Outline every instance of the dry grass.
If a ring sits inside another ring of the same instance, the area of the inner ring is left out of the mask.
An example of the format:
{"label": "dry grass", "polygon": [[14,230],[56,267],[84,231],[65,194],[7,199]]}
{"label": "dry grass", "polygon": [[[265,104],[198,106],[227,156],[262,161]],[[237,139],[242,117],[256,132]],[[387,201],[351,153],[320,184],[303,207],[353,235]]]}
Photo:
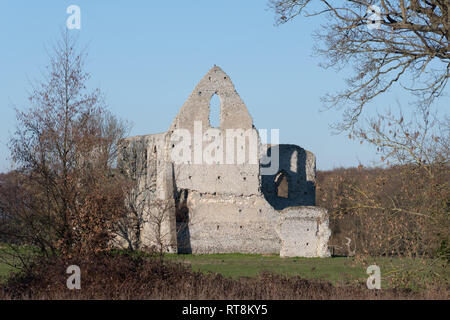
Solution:
{"label": "dry grass", "polygon": [[[68,259],[54,258],[50,260],[41,260],[36,263],[26,272],[12,276],[0,289],[0,299],[247,299],[251,300],[256,299],[448,299],[448,288],[428,288],[419,292],[403,289],[393,289],[376,291],[367,289],[363,283],[357,286],[333,286],[330,282],[318,280],[306,280],[297,276],[289,277],[264,272],[253,278],[230,279],[215,273],[206,274],[193,271],[182,264],[154,259],[121,255],[104,254],[81,259]],[[66,286],[67,275],[66,269],[71,263],[81,267],[81,290],[69,290]]]}

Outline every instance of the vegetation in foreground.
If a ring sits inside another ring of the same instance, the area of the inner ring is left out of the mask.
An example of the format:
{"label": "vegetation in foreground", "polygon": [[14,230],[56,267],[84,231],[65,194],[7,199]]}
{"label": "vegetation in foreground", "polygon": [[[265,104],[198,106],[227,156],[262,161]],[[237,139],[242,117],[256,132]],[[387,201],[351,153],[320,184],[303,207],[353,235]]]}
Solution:
{"label": "vegetation in foreground", "polygon": [[[21,265],[21,271],[6,279],[0,289],[0,298],[53,299],[71,298],[88,299],[293,299],[448,298],[449,278],[447,266],[450,260],[449,177],[449,119],[434,119],[428,105],[418,107],[417,116],[410,119],[388,112],[370,120],[368,127],[353,128],[349,137],[375,146],[388,168],[371,170],[362,168],[328,172],[319,174],[317,186],[317,204],[328,209],[333,233],[331,244],[335,253],[356,257],[327,259],[285,259],[246,255],[170,256],[166,259],[152,258],[139,253],[115,255],[105,253],[111,240],[128,228],[136,232],[136,237],[127,238],[131,249],[138,249],[143,219],[125,200],[133,196],[133,181],[119,173],[116,167],[118,145],[126,130],[126,125],[107,112],[99,90],[88,91],[86,85],[89,74],[83,71],[84,54],[76,52],[76,43],[66,36],[57,44],[49,66],[49,77],[31,92],[29,110],[17,113],[18,130],[10,141],[11,154],[16,163],[15,171],[0,178],[0,240],[19,245],[9,256],[7,263]],[[385,282],[382,291],[369,291],[365,286],[365,267],[374,264],[380,265]],[[79,292],[66,289],[66,267],[71,264],[79,265],[83,273],[83,288]],[[39,255],[30,254],[22,245],[38,249]],[[1,265],[0,274],[11,270]]]}
{"label": "vegetation in foreground", "polygon": [[[235,279],[225,277],[217,273],[205,273],[194,271],[181,263],[136,255],[108,253],[81,258],[63,259],[54,256],[48,259],[39,259],[26,270],[11,277],[0,288],[0,299],[448,299],[448,291],[436,285],[417,292],[410,289],[394,289],[368,290],[363,283],[344,286],[334,285],[328,281],[316,279],[305,279],[300,276],[288,276],[265,272],[259,273],[256,277]],[[81,290],[69,290],[66,286],[67,277],[66,268],[72,264],[80,266],[82,273]]]}
{"label": "vegetation in foreground", "polygon": [[306,258],[281,258],[277,255],[237,254],[214,254],[212,255],[169,255],[168,260],[180,262],[192,267],[194,271],[219,273],[226,277],[237,279],[251,277],[257,277],[260,272],[269,272],[289,277],[299,276],[306,279],[318,279],[328,281],[336,285],[355,285],[366,282],[368,275],[365,271],[370,264],[380,266],[382,278],[382,288],[390,288],[399,287],[420,290],[427,287],[427,285],[436,282],[442,283],[449,286],[450,271],[445,261],[390,257],[365,258],[359,257]]}
{"label": "vegetation in foreground", "polygon": [[[377,298],[390,299],[447,299],[449,295],[449,270],[445,261],[424,261],[420,259],[394,258],[378,258],[362,259],[358,257],[306,258],[281,258],[275,255],[237,254],[187,255],[165,255],[163,259],[158,255],[153,255],[138,251],[116,251],[94,255],[79,259],[64,257],[39,258],[35,260],[29,259],[27,268],[15,269],[14,264],[20,267],[21,261],[15,259],[16,255],[4,246],[0,250],[0,257],[9,259],[0,264],[0,298],[7,299],[57,299],[61,298],[90,299],[143,299],[152,298],[162,299],[171,298],[202,299],[204,294],[213,290],[208,286],[225,285],[232,286],[234,291],[220,296],[218,292],[214,292],[214,299],[260,299],[373,299]],[[82,272],[82,290],[87,293],[70,293],[65,285],[67,279],[66,268],[72,264],[80,265]],[[369,294],[365,283],[367,279],[366,267],[373,264],[380,266],[382,278],[381,289],[377,294]],[[286,292],[277,296],[277,286],[289,281],[293,287],[300,286],[314,287],[313,293],[292,291],[288,297]],[[179,295],[175,297],[169,286],[180,277],[179,273],[186,273],[185,285],[189,288],[193,285],[198,292],[186,291],[180,287]],[[109,286],[102,287],[106,277],[115,283],[110,286],[126,286],[130,290],[129,294],[118,295],[113,292],[108,292]],[[157,281],[159,290],[141,292],[142,282],[146,277],[153,277],[151,281]],[[261,289],[254,288],[267,284],[274,291],[262,293]],[[32,252],[31,248],[21,247],[21,252],[31,258]],[[247,286],[259,291],[255,296],[247,295]],[[193,277],[198,284],[188,283]],[[132,270],[131,274],[123,274],[128,270]],[[157,272],[151,276],[146,272]],[[113,259],[118,259],[116,266]],[[128,284],[132,277],[136,278]],[[138,293],[133,297],[133,291]]]}

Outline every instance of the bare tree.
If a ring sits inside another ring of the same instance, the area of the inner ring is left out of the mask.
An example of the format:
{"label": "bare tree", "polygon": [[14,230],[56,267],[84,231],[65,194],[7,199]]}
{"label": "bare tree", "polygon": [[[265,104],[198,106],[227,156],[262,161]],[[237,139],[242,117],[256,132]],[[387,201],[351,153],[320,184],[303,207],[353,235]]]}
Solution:
{"label": "bare tree", "polygon": [[[351,236],[358,244],[358,251],[374,254],[385,254],[434,255],[439,247],[448,257],[449,229],[448,206],[449,185],[447,181],[449,152],[448,119],[432,118],[433,102],[444,94],[450,73],[449,18],[450,4],[448,0],[383,0],[375,1],[361,0],[321,1],[301,0],[270,0],[270,6],[275,12],[278,24],[286,23],[301,14],[307,17],[324,15],[328,22],[314,34],[319,44],[315,51],[326,58],[325,68],[332,67],[339,70],[349,65],[353,67],[353,74],[347,81],[347,87],[341,92],[326,95],[323,100],[327,107],[344,107],[343,121],[336,127],[341,131],[350,130],[349,137],[371,144],[380,153],[382,162],[392,167],[387,171],[395,176],[382,173],[371,181],[369,172],[360,171],[366,181],[363,185],[354,177],[344,175],[338,179],[338,210],[351,214],[355,223]],[[360,116],[367,103],[395,86],[399,85],[416,96],[416,104],[407,117],[400,113],[396,115],[388,111],[364,122]]]}
{"label": "bare tree", "polygon": [[[325,68],[332,67],[339,69],[348,65],[353,66],[353,76],[347,80],[347,87],[344,91],[322,98],[328,107],[345,107],[344,118],[338,129],[342,130],[353,129],[365,105],[374,98],[386,92],[396,83],[418,96],[418,104],[429,105],[437,98],[441,96],[447,84],[450,72],[450,47],[449,43],[450,27],[449,13],[450,5],[449,0],[389,0],[371,1],[365,0],[317,1],[305,0],[270,0],[270,6],[275,12],[278,24],[286,23],[302,14],[306,16],[326,15],[328,22],[315,35],[318,41],[323,41],[323,46],[316,49],[318,53],[326,58]],[[412,79],[410,83],[400,83],[410,75]]]}
{"label": "bare tree", "polygon": [[450,119],[446,117],[440,121],[435,114],[432,114],[430,108],[421,106],[410,116],[405,116],[399,107],[398,115],[390,111],[378,115],[368,120],[366,125],[357,126],[355,133],[354,138],[367,142],[377,147],[377,151],[380,153],[382,161],[388,164],[413,164],[417,166],[430,178],[434,177],[433,169],[448,166],[449,158],[449,149],[450,131],[448,126]]}
{"label": "bare tree", "polygon": [[147,221],[150,231],[147,238],[161,258],[162,258],[164,254],[170,252],[172,253],[177,250],[176,245],[176,237],[175,206],[175,202],[173,199],[167,200],[157,199],[150,202],[148,208]]}
{"label": "bare tree", "polygon": [[143,248],[143,228],[148,222],[149,208],[149,204],[155,196],[156,188],[156,180],[150,179],[150,183],[142,185],[142,180],[145,179],[147,166],[142,164],[136,166],[134,173],[126,172],[122,172],[128,178],[128,186],[125,198],[125,210],[123,215],[118,222],[115,234],[116,234],[115,245],[124,247],[124,240],[127,246],[130,251],[138,250]]}
{"label": "bare tree", "polygon": [[173,238],[177,236],[176,223],[176,204],[174,199],[162,200],[164,199],[154,199],[152,192],[149,188],[140,189],[136,188],[135,184],[131,184],[131,186],[128,190],[125,199],[125,206],[127,210],[119,221],[115,234],[116,234],[115,245],[124,247],[124,242],[128,249],[132,251],[139,250],[144,250],[152,252],[157,252],[161,257],[166,253],[176,250],[175,246],[176,240]]}
{"label": "bare tree", "polygon": [[116,235],[115,244],[119,246],[123,246],[122,242],[125,241],[128,249],[132,251],[141,249],[142,245],[142,229],[147,220],[146,221],[145,214],[149,193],[149,189],[140,190],[131,182],[125,197],[125,206],[126,210],[121,218],[118,222],[115,233]]}
{"label": "bare tree", "polygon": [[76,254],[99,251],[106,248],[116,221],[123,211],[124,195],[126,185],[123,178],[115,171],[114,166],[117,153],[117,144],[126,132],[126,124],[109,113],[106,109],[99,89],[88,91],[86,85],[89,75],[84,69],[85,51],[78,49],[76,40],[66,30],[49,55],[50,61],[44,78],[35,85],[29,99],[29,107],[24,111],[17,110],[17,129],[10,141],[11,154],[17,166],[14,177],[0,189],[0,206],[7,217],[9,237],[26,244],[33,245],[46,254]]}
{"label": "bare tree", "polygon": [[[156,177],[155,172],[147,172],[146,157],[141,154],[141,159],[139,155],[132,157],[137,160],[131,164],[121,162],[121,168],[124,173],[129,179],[130,183],[125,200],[127,210],[119,222],[116,234],[115,244],[123,247],[125,244],[129,250],[144,250],[156,253],[162,258],[166,252],[177,252],[177,240],[181,234],[184,234],[187,228],[187,212],[186,195],[181,191],[178,192],[172,189],[172,178],[166,182],[168,189],[165,199],[158,198],[157,195]],[[154,176],[150,179],[146,178],[148,173]],[[183,221],[177,224],[177,221],[183,218]],[[130,155],[125,155],[126,159]]]}
{"label": "bare tree", "polygon": [[423,256],[450,259],[450,219],[448,214],[450,191],[449,149],[450,133],[447,118],[441,120],[424,108],[409,116],[404,115],[400,110],[397,115],[388,111],[368,121],[368,125],[361,125],[352,138],[369,143],[376,147],[382,162],[388,168],[365,169],[361,166],[357,169],[344,171],[328,178],[334,187],[328,190],[324,200],[333,203],[333,207],[330,211],[337,224],[341,226],[341,233],[349,235],[358,245],[358,251],[364,254],[379,255],[407,255],[413,257]]}

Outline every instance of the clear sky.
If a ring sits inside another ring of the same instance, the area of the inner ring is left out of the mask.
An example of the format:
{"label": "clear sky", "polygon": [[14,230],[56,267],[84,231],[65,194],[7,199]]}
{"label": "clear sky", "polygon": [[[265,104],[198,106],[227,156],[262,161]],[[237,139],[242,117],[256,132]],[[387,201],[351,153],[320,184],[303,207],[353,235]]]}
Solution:
{"label": "clear sky", "polygon": [[[268,9],[267,0],[182,0],[162,1],[140,0],[75,0],[69,1],[57,0],[0,0],[0,171],[9,170],[10,164],[7,143],[15,127],[14,105],[22,109],[26,104],[27,92],[30,88],[29,79],[37,79],[48,62],[45,47],[57,38],[67,19],[66,8],[73,3],[81,8],[81,30],[70,31],[79,33],[81,43],[89,44],[89,55],[87,69],[92,75],[91,86],[101,88],[113,113],[133,123],[131,135],[165,132],[180,108],[202,76],[215,64],[221,67],[232,79],[239,94],[246,104],[257,128],[280,128],[280,142],[297,144],[316,154],[318,169],[357,166],[359,162],[369,166],[377,157],[374,148],[349,139],[344,135],[333,135],[329,128],[330,124],[340,119],[340,112],[336,110],[321,112],[320,96],[343,87],[345,77],[351,70],[340,73],[320,68],[321,58],[312,56],[314,43],[311,33],[324,21],[321,17],[305,19],[299,18],[284,26],[274,27],[274,13]],[[396,88],[370,105],[369,113],[375,110],[382,110],[400,100],[405,106],[412,98]],[[450,106],[450,98],[444,98],[439,104]]]}

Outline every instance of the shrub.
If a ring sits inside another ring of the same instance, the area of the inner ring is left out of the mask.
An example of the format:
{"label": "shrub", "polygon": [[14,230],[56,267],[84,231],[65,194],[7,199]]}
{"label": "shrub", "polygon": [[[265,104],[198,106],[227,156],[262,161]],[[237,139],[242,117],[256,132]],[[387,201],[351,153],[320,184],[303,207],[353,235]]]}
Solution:
{"label": "shrub", "polygon": [[[418,294],[406,289],[368,290],[362,282],[359,286],[334,286],[329,282],[318,280],[307,280],[300,277],[288,277],[264,272],[255,278],[243,278],[236,280],[211,273],[205,274],[193,271],[184,265],[139,255],[117,254],[108,253],[82,258],[73,258],[66,260],[55,257],[37,260],[28,271],[13,276],[0,290],[0,298],[7,299],[251,299],[389,299],[412,298],[446,298],[448,290],[429,289]],[[66,286],[67,275],[66,268],[73,264],[80,266],[81,272],[81,290],[69,290]]]}

